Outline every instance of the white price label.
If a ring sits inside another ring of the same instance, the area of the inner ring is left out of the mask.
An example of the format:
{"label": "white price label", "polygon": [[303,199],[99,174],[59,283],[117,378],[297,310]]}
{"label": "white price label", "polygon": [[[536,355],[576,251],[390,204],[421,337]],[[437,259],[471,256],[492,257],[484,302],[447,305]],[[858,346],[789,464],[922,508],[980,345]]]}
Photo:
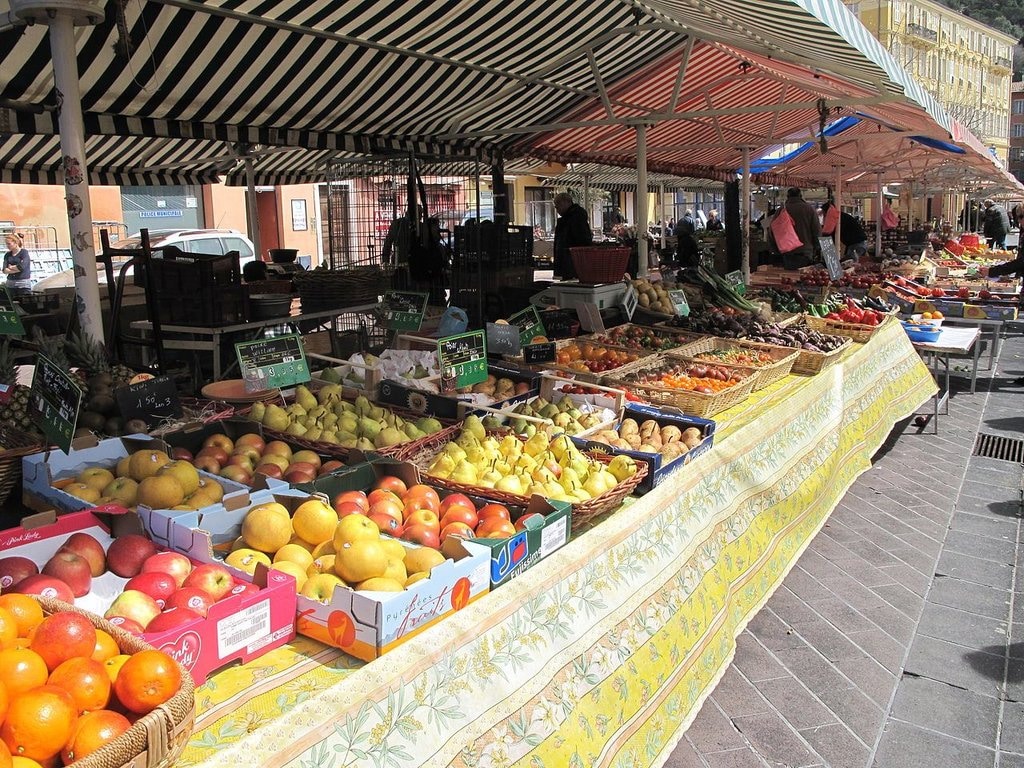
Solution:
{"label": "white price label", "polygon": [[565,545],[568,538],[568,518],[564,517],[556,523],[546,526],[541,533],[541,556],[545,557]]}
{"label": "white price label", "polygon": [[222,659],[240,649],[249,646],[255,639],[271,633],[270,602],[268,598],[218,622],[217,627],[218,657]]}

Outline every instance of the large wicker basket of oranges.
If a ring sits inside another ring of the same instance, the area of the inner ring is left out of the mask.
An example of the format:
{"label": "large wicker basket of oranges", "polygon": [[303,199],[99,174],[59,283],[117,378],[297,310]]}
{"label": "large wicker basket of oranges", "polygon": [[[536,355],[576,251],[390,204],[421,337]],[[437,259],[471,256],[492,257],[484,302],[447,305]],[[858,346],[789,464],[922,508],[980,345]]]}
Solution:
{"label": "large wicker basket of oranges", "polygon": [[0,765],[8,755],[30,758],[42,765],[73,765],[79,768],[167,768],[181,755],[194,725],[194,688],[190,675],[169,656],[105,620],[59,601],[16,594],[0,595],[0,646],[0,694],[6,694],[6,708],[0,707]]}

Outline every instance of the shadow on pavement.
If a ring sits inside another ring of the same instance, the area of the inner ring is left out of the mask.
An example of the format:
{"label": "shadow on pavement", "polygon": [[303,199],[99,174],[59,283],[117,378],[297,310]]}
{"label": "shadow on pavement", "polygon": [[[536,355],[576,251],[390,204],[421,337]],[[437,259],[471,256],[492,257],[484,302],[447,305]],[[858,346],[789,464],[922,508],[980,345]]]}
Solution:
{"label": "shadow on pavement", "polygon": [[1000,501],[992,502],[987,505],[989,510],[995,514],[1008,517],[1018,517],[1021,509],[1020,501],[1014,500],[1012,501]]}
{"label": "shadow on pavement", "polygon": [[1005,431],[1024,431],[1024,416],[1014,416],[1012,417],[996,418],[983,420],[983,432],[985,427],[997,429]]}

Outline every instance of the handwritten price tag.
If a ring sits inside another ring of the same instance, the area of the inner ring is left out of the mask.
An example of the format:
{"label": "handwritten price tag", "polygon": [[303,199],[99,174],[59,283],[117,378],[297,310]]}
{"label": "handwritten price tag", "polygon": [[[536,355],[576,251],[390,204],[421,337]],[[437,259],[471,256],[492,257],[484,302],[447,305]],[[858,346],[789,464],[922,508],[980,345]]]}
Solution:
{"label": "handwritten price tag", "polygon": [[0,335],[16,335],[21,336],[25,334],[25,331],[16,307],[6,286],[5,285],[0,293]]}
{"label": "handwritten price tag", "polygon": [[30,401],[30,416],[41,429],[49,441],[59,446],[65,453],[69,452],[74,434],[83,393],[73,378],[65,371],[43,355],[38,354],[31,388]]}
{"label": "handwritten price tag", "polygon": [[177,390],[172,379],[166,375],[116,389],[114,394],[122,416],[127,420],[138,418],[145,420],[147,424],[152,425],[166,418],[181,416],[182,409]]}
{"label": "handwritten price tag", "polygon": [[243,375],[257,370],[266,388],[284,388],[309,382],[311,378],[301,338],[296,334],[282,336],[235,344],[236,352]]}
{"label": "handwritten price tag", "polygon": [[430,294],[423,292],[394,291],[390,290],[385,293],[382,308],[384,325],[391,330],[402,331],[416,331],[420,329]]}
{"label": "handwritten price tag", "polygon": [[443,377],[447,371],[454,371],[456,389],[486,381],[488,373],[486,339],[484,330],[478,330],[443,338],[438,341],[437,346],[439,361]]}

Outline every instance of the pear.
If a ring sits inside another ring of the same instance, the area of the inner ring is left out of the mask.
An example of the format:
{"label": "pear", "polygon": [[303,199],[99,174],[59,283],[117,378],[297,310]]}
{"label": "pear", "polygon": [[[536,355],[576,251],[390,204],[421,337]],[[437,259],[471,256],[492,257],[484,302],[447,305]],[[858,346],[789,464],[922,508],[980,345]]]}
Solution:
{"label": "pear", "polygon": [[602,467],[596,474],[602,478],[606,491],[613,489],[618,483],[617,478],[610,472]]}
{"label": "pear", "polygon": [[368,415],[372,407],[368,399],[364,396],[360,395],[356,399],[354,403],[354,409],[356,414],[360,416],[364,416]]}
{"label": "pear", "polygon": [[366,415],[371,418],[378,421],[382,420],[386,412],[383,408],[371,405],[369,410]]}
{"label": "pear", "polygon": [[558,404],[558,409],[563,412],[567,411],[571,409],[575,408],[575,403],[569,395],[564,395]]}
{"label": "pear", "polygon": [[578,421],[582,418],[583,414],[578,408],[575,407],[568,409],[564,412],[571,418]]}
{"label": "pear", "polygon": [[448,479],[461,484],[468,485],[474,485],[477,481],[477,471],[475,467],[467,461],[463,460],[457,464]]}
{"label": "pear", "polygon": [[479,440],[483,440],[486,435],[486,429],[479,417],[475,415],[470,415],[464,420],[463,429],[463,433],[469,433],[473,435]]}
{"label": "pear", "polygon": [[548,492],[544,484],[535,481],[526,491],[524,495],[532,496],[533,495],[547,496]]}
{"label": "pear", "polygon": [[359,423],[360,419],[352,413],[343,413],[338,419],[339,430],[350,433],[355,434],[359,433]]}
{"label": "pear", "polygon": [[327,411],[322,405],[318,405],[313,408],[307,410],[307,418],[315,420],[320,419],[326,415]]}
{"label": "pear", "polygon": [[297,422],[294,422],[289,425],[285,431],[287,434],[300,437],[306,434],[307,430],[305,426]]}
{"label": "pear", "polygon": [[532,456],[536,457],[548,450],[549,442],[547,435],[543,433],[537,433],[526,441],[523,447],[524,452]]}
{"label": "pear", "polygon": [[582,486],[571,491],[569,495],[573,497],[575,501],[581,502],[585,502],[591,499],[593,497]]}
{"label": "pear", "polygon": [[465,459],[466,457],[466,452],[461,446],[454,442],[449,442],[442,451],[451,456],[456,463]]}
{"label": "pear", "polygon": [[524,434],[528,438],[532,437],[537,434],[537,427],[532,423],[527,423],[525,429],[521,434]]}
{"label": "pear", "polygon": [[373,442],[375,447],[380,448],[390,447],[407,441],[406,435],[394,427],[386,427],[378,432]]}
{"label": "pear", "polygon": [[545,407],[550,403],[544,397],[538,397],[532,401],[532,408],[536,411]]}
{"label": "pear", "polygon": [[359,450],[364,451],[372,451],[376,449],[374,443],[363,437],[359,437],[354,447]]}
{"label": "pear", "polygon": [[501,429],[503,426],[501,419],[495,415],[491,414],[485,417],[484,417],[481,423],[486,430],[494,430]]}
{"label": "pear", "polygon": [[331,383],[340,383],[341,379],[340,374],[336,368],[330,367],[320,371],[320,380]]}
{"label": "pear", "polygon": [[294,403],[285,408],[286,412],[295,417],[302,416],[306,416],[306,409],[298,403]]}
{"label": "pear", "polygon": [[350,413],[354,414],[356,413],[354,404],[344,400],[334,404],[335,412],[339,414],[339,416],[345,413]]}
{"label": "pear", "polygon": [[477,484],[486,487],[495,488],[497,483],[505,476],[493,469],[487,471],[477,480]]}
{"label": "pear", "polygon": [[353,448],[357,447],[358,439],[356,436],[349,433],[343,433],[338,436],[338,443],[341,447],[348,448]]}
{"label": "pear", "polygon": [[325,429],[321,434],[319,439],[322,442],[333,444],[338,444],[338,438],[336,432],[332,430]]}
{"label": "pear", "polygon": [[416,422],[417,428],[428,435],[433,434],[439,431],[443,428],[441,424],[437,419],[428,417],[421,417]]}
{"label": "pear", "polygon": [[570,467],[564,469],[559,480],[559,482],[564,489],[569,489],[582,486],[578,473]]}
{"label": "pear", "polygon": [[287,429],[291,420],[289,415],[282,407],[272,404],[266,407],[266,411],[262,420],[263,425],[271,429],[278,431],[283,431]]}
{"label": "pear", "polygon": [[334,429],[336,426],[339,420],[338,416],[332,412],[328,412],[322,417],[321,422],[325,429]]}
{"label": "pear", "polygon": [[549,448],[555,458],[561,461],[562,456],[568,452],[573,450],[574,446],[571,440],[568,436],[562,435],[553,440],[550,444]]}
{"label": "pear", "polygon": [[416,427],[418,426],[412,422],[406,422],[403,429],[407,437],[411,440],[415,440],[424,437],[425,433]]}
{"label": "pear", "polygon": [[417,379],[427,378],[430,374],[429,370],[422,365],[418,363],[414,368],[412,372],[412,378]]}
{"label": "pear", "polygon": [[624,455],[618,455],[607,465],[607,470],[616,478],[617,482],[623,482],[637,472],[637,466],[635,460],[628,456]]}
{"label": "pear", "polygon": [[317,398],[321,404],[330,404],[342,399],[343,390],[339,383],[330,383],[320,389],[317,394]]}
{"label": "pear", "polygon": [[478,445],[472,445],[465,449],[465,460],[475,466],[479,466],[482,464],[487,462],[487,455],[482,446]]}
{"label": "pear", "polygon": [[553,404],[548,404],[537,412],[539,417],[551,420],[560,413],[558,407]]}
{"label": "pear", "polygon": [[602,476],[600,473],[596,473],[587,478],[583,485],[583,489],[592,497],[596,497],[601,495],[607,490]]}
{"label": "pear", "polygon": [[515,434],[523,434],[526,428],[528,422],[522,418],[513,418],[509,421],[508,425]]}
{"label": "pear", "polygon": [[572,418],[566,412],[559,412],[552,418],[552,422],[557,426],[561,427],[564,429],[572,422]]}
{"label": "pear", "polygon": [[448,478],[456,466],[456,462],[449,454],[441,452],[435,459],[427,471],[429,475],[444,478]]}
{"label": "pear", "polygon": [[457,437],[455,442],[464,449],[471,446],[478,446],[481,442],[473,433],[464,431]]}
{"label": "pear", "polygon": [[523,485],[517,475],[508,475],[497,481],[494,487],[496,490],[517,495],[522,495],[523,491]]}
{"label": "pear", "polygon": [[303,436],[304,439],[312,441],[317,441],[321,438],[323,431],[321,427],[315,425],[308,428]]}
{"label": "pear", "polygon": [[317,407],[318,403],[316,398],[306,386],[301,384],[296,387],[295,394],[295,403],[301,406],[307,412]]}
{"label": "pear", "polygon": [[375,440],[382,428],[380,423],[367,417],[363,417],[358,420],[357,434],[369,440]]}
{"label": "pear", "polygon": [[266,404],[262,402],[256,402],[252,407],[249,414],[249,418],[252,420],[262,422],[266,411]]}

